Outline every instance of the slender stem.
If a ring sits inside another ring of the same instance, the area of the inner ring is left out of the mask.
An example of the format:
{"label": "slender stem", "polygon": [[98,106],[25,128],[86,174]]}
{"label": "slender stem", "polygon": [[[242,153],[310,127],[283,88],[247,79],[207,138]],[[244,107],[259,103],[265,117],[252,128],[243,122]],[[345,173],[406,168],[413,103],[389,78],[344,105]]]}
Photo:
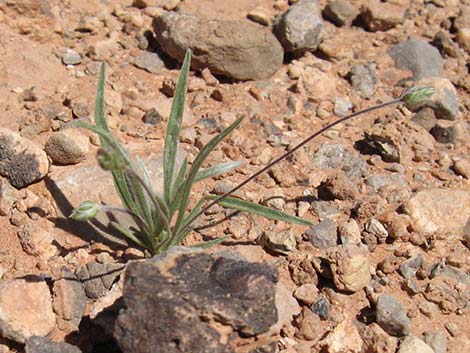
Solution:
{"label": "slender stem", "polygon": [[353,113],[337,120],[327,125],[308,137],[291,149],[273,160],[265,166],[250,176],[242,182],[208,204],[190,219],[186,223],[182,230],[183,231],[189,227],[195,220],[210,208],[235,192],[263,173],[269,170],[273,166],[289,156],[321,134],[339,124],[349,120],[357,116],[381,109],[385,107],[400,103],[402,102],[403,96],[400,98],[379,104]]}

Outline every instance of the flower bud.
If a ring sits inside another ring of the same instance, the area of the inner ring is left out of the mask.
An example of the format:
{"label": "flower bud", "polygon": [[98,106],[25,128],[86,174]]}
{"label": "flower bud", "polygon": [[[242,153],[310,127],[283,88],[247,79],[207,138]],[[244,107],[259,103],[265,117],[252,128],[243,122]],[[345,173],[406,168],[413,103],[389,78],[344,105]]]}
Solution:
{"label": "flower bud", "polygon": [[127,162],[120,152],[110,147],[102,148],[98,149],[97,158],[98,162],[101,168],[105,170],[110,171],[124,170],[127,166]]}
{"label": "flower bud", "polygon": [[430,101],[430,99],[436,90],[432,87],[420,86],[416,86],[406,90],[402,97],[402,100],[407,108],[411,110],[414,110],[419,107]]}
{"label": "flower bud", "polygon": [[83,221],[92,219],[96,217],[100,211],[101,210],[101,206],[96,202],[92,201],[84,201],[76,208],[73,211],[69,217],[75,220]]}

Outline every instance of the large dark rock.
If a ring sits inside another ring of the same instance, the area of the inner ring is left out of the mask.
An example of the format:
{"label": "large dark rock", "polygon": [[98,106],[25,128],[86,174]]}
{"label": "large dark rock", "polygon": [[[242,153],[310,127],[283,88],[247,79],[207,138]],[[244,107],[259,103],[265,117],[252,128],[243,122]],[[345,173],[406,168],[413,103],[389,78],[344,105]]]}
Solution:
{"label": "large dark rock", "polygon": [[247,22],[239,21],[204,20],[192,15],[167,12],[155,19],[154,28],[157,40],[165,53],[181,62],[187,49],[192,49],[193,53],[191,67],[198,70],[209,68],[212,73],[222,75],[239,80],[254,80],[270,78],[282,65],[284,53],[281,45],[274,35],[268,30]]}
{"label": "large dark rock", "polygon": [[143,262],[136,262],[128,264],[125,274],[123,295],[124,307],[117,320],[114,335],[124,353],[221,352],[233,352],[233,341],[267,332],[277,322],[278,316],[275,304],[275,289],[278,278],[275,270],[264,264],[255,264],[231,258],[213,256],[197,251],[176,247],[166,253]]}
{"label": "large dark rock", "polygon": [[55,342],[45,337],[38,336],[30,337],[26,343],[25,350],[26,353],[81,353],[82,351],[77,347],[64,342]]}

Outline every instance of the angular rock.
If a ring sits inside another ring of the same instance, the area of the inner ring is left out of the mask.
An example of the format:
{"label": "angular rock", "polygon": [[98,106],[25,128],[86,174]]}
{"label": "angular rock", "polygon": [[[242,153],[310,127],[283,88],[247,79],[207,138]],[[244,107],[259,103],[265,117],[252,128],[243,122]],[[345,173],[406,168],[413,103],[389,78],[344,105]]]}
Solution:
{"label": "angular rock", "polygon": [[331,307],[330,303],[327,299],[323,297],[320,297],[311,305],[310,310],[317,315],[323,320],[328,320],[330,316]]}
{"label": "angular rock", "polygon": [[356,292],[362,289],[369,284],[371,277],[370,270],[369,252],[365,246],[347,245],[340,245],[330,251],[328,255],[328,259],[329,261],[334,283],[337,289],[349,292]]}
{"label": "angular rock", "polygon": [[296,333],[296,337],[310,341],[318,341],[322,336],[324,332],[324,329],[321,322],[319,317],[313,313],[307,307],[303,307],[300,315],[295,318],[294,325],[299,329]]}
{"label": "angular rock", "polygon": [[0,333],[2,337],[21,343],[25,343],[27,339],[33,336],[45,336],[51,332],[55,326],[55,316],[52,309],[52,302],[50,292],[48,286],[45,282],[32,277],[31,279],[19,279],[4,281],[0,281]]}
{"label": "angular rock", "polygon": [[5,179],[0,177],[0,215],[5,216],[9,214],[15,201],[19,200],[22,196],[20,191],[11,186],[9,182]]}
{"label": "angular rock", "polygon": [[344,320],[335,327],[332,332],[327,335],[324,339],[319,342],[319,346],[323,347],[322,352],[324,351],[330,353],[360,353],[364,352],[363,347],[363,342],[354,323],[348,320]]}
{"label": "angular rock", "polygon": [[401,264],[399,268],[400,274],[406,279],[408,279],[414,277],[417,271],[422,265],[423,261],[422,257],[419,253],[418,255],[412,257],[408,259]]}
{"label": "angular rock", "polygon": [[30,255],[38,257],[43,260],[48,260],[58,254],[58,249],[53,243],[54,239],[53,235],[49,232],[38,226],[34,223],[26,224],[20,227],[17,233],[19,239],[22,247],[25,252]]}
{"label": "angular rock", "polygon": [[445,31],[438,31],[435,35],[431,44],[437,48],[443,56],[448,56],[456,58],[461,55],[460,50],[457,44],[453,41],[449,32]]}
{"label": "angular rock", "polygon": [[340,172],[328,177],[320,184],[319,188],[319,192],[322,194],[321,197],[325,196],[325,200],[331,198],[341,200],[355,200],[358,192],[356,187],[354,183],[349,180],[343,172]]}
{"label": "angular rock", "polygon": [[371,128],[364,132],[366,144],[373,150],[382,157],[383,161],[392,163],[394,162],[399,163],[401,159],[400,140],[399,142],[398,136],[395,136],[394,131],[388,128],[386,124],[377,123],[379,124],[374,124]]}
{"label": "angular rock", "polygon": [[360,328],[360,334],[362,339],[364,343],[364,348],[365,352],[390,353],[396,353],[398,343],[396,338],[390,336],[375,323]]}
{"label": "angular rock", "polygon": [[290,325],[295,315],[297,315],[301,312],[301,308],[297,301],[292,294],[292,292],[283,285],[281,281],[276,284],[275,300],[275,304],[278,318],[276,323],[270,327],[269,333],[272,335],[278,335],[285,326]]}
{"label": "angular rock", "polygon": [[259,239],[260,244],[264,246],[275,253],[283,254],[285,255],[294,250],[295,250],[297,244],[294,233],[290,229],[283,231],[273,231],[269,230],[263,233]]}
{"label": "angular rock", "polygon": [[55,163],[63,165],[75,164],[78,163],[84,159],[89,151],[89,138],[76,129],[65,129],[65,130],[53,133],[45,145],[45,151]]}
{"label": "angular rock", "polygon": [[170,56],[182,62],[187,49],[192,49],[193,53],[191,65],[194,69],[201,70],[207,67],[214,74],[218,74],[239,80],[250,80],[265,79],[271,77],[282,65],[284,52],[281,45],[274,35],[266,29],[262,29],[253,24],[237,21],[204,20],[191,15],[166,12],[154,20],[154,28],[157,40],[163,50]]}
{"label": "angular rock", "polygon": [[153,74],[159,74],[164,67],[164,63],[160,57],[157,53],[148,52],[144,52],[136,57],[133,62],[134,65],[139,68],[147,71]]}
{"label": "angular rock", "polygon": [[429,331],[424,333],[424,337],[423,338],[424,342],[428,345],[433,349],[434,353],[446,353],[447,351],[447,339],[445,333],[442,331]]}
{"label": "angular rock", "polygon": [[368,30],[373,32],[380,31],[386,31],[404,22],[406,7],[396,4],[388,2],[383,2],[379,0],[370,0],[365,4],[361,10],[361,17],[365,24]]}
{"label": "angular rock", "polygon": [[83,353],[78,347],[72,345],[65,342],[55,342],[45,337],[37,336],[33,336],[27,340],[25,348],[25,353]]}
{"label": "angular rock", "polygon": [[425,107],[421,109],[412,117],[411,121],[423,127],[428,132],[435,126],[437,122],[437,118],[436,117],[433,109],[428,107]]}
{"label": "angular rock", "polygon": [[312,245],[320,249],[326,249],[337,245],[337,225],[332,221],[328,219],[323,221],[310,227],[305,233],[309,238]]}
{"label": "angular rock", "polygon": [[373,237],[376,238],[378,243],[385,243],[386,240],[388,236],[388,232],[381,222],[373,218],[372,218],[365,224],[363,233],[367,233]]}
{"label": "angular rock", "polygon": [[359,11],[354,5],[347,1],[343,0],[333,0],[326,6],[322,14],[328,19],[334,23],[339,26],[350,25],[353,21],[358,15]]}
{"label": "angular rock", "polygon": [[78,278],[83,284],[86,296],[92,299],[97,299],[106,295],[118,278],[122,271],[125,265],[113,263],[103,264],[91,262],[83,266],[78,268],[75,273]]}
{"label": "angular rock", "polygon": [[301,0],[290,6],[289,10],[279,17],[273,27],[273,32],[280,41],[286,52],[297,53],[301,53],[307,51],[314,51],[317,47],[319,43],[319,35],[323,27],[323,22],[320,9],[317,0]]}
{"label": "angular rock", "polygon": [[388,53],[395,62],[395,66],[399,69],[408,70],[412,71],[414,80],[418,80],[427,77],[441,76],[443,68],[443,60],[438,50],[427,42],[420,39],[408,39],[395,45],[389,49]]}
{"label": "angular rock", "polygon": [[415,194],[405,205],[406,212],[411,218],[414,223],[413,226],[416,231],[424,235],[447,235],[449,234],[462,235],[464,231],[465,226],[470,218],[470,191],[454,189],[426,189]]}
{"label": "angular rock", "polygon": [[376,74],[376,63],[369,63],[365,65],[354,65],[351,69],[349,73],[349,78],[353,89],[361,93],[362,97],[369,98],[374,94],[376,85],[378,81]]}
{"label": "angular rock", "polygon": [[307,305],[312,305],[317,297],[318,297],[318,289],[316,285],[312,283],[305,283],[296,289],[293,295],[298,300],[303,303]]}
{"label": "angular rock", "polygon": [[431,135],[435,138],[437,142],[446,144],[449,143],[456,145],[462,138],[463,133],[461,124],[458,122],[453,122],[441,120],[437,122],[437,123],[430,131]]}
{"label": "angular rock", "polygon": [[415,336],[411,335],[407,337],[406,337],[400,345],[400,346],[397,353],[436,353],[433,349],[420,339]]}
{"label": "angular rock", "polygon": [[387,294],[383,294],[378,298],[376,306],[376,323],[385,331],[390,335],[399,337],[408,335],[411,330],[411,320],[406,314],[401,304],[393,297]]}
{"label": "angular rock", "polygon": [[415,85],[418,86],[426,86],[434,88],[435,91],[429,100],[420,104],[412,106],[407,105],[407,108],[413,111],[417,111],[427,107],[433,109],[436,119],[455,120],[458,118],[459,110],[459,102],[457,92],[451,81],[445,78],[434,77],[430,77],[419,80]]}
{"label": "angular rock", "polygon": [[62,270],[62,277],[54,282],[53,289],[53,309],[57,316],[57,322],[59,329],[65,332],[72,332],[78,330],[79,325],[85,312],[87,298],[82,285],[79,280],[68,268],[64,267]]}
{"label": "angular rock", "polygon": [[341,242],[341,244],[346,245],[357,245],[361,244],[361,231],[357,222],[353,219],[349,219],[346,223],[342,224],[338,227],[338,231]]}
{"label": "angular rock", "polygon": [[309,67],[302,71],[298,80],[295,87],[296,91],[307,98],[313,100],[311,101],[320,102],[324,100],[332,99],[336,93],[336,87],[335,82],[333,77],[327,73],[323,72],[318,69]]}
{"label": "angular rock", "polygon": [[23,138],[18,134],[8,129],[0,128],[0,175],[8,179],[11,185],[19,189],[27,186],[42,179],[48,173],[49,164],[46,153],[38,146],[32,142]]}
{"label": "angular rock", "polygon": [[274,269],[264,264],[254,264],[229,258],[215,257],[201,252],[173,246],[170,251],[146,261],[129,263],[126,270],[124,285],[124,302],[125,308],[121,310],[115,326],[115,336],[121,349],[127,353],[170,352],[232,352],[232,334],[247,337],[267,332],[278,320],[275,302],[277,275]]}

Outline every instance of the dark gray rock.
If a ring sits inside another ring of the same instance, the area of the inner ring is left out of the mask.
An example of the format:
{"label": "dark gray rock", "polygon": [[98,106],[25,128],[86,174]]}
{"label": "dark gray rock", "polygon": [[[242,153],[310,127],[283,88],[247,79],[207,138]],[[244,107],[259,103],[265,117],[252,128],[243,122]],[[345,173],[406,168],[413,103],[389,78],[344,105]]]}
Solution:
{"label": "dark gray rock", "polygon": [[378,298],[376,306],[376,321],[382,329],[392,336],[405,336],[409,334],[411,330],[411,321],[406,314],[401,304],[393,297],[387,294],[383,294]]}
{"label": "dark gray rock", "polygon": [[443,31],[439,31],[435,35],[431,44],[436,47],[443,56],[448,56],[456,58],[461,55],[460,50],[457,44],[453,41],[449,32]]}
{"label": "dark gray rock", "polygon": [[322,249],[326,249],[337,245],[337,226],[332,220],[327,219],[319,223],[310,227],[305,233],[309,238],[310,242],[316,247]]}
{"label": "dark gray rock", "polygon": [[45,337],[37,336],[33,336],[27,340],[25,348],[25,353],[82,353],[82,351],[77,347],[67,343],[63,342],[55,342]]}
{"label": "dark gray rock", "polygon": [[334,23],[339,26],[343,26],[346,25],[351,24],[354,19],[358,16],[359,10],[352,4],[347,1],[343,0],[334,0],[329,3],[325,8],[323,14],[326,18]]}
{"label": "dark gray rock", "polygon": [[340,169],[344,171],[346,176],[351,180],[355,180],[366,175],[368,170],[366,161],[359,157],[348,151],[340,144],[333,144],[323,143],[313,157],[313,162],[319,169]]}
{"label": "dark gray rock", "polygon": [[375,93],[375,87],[377,83],[376,68],[376,63],[369,63],[365,65],[354,65],[351,69],[349,73],[349,78],[352,86],[354,90],[361,93],[362,97],[369,98]]}
{"label": "dark gray rock", "polygon": [[311,311],[317,315],[323,320],[328,320],[328,319],[330,315],[330,302],[326,299],[324,297],[320,297],[310,308]]}
{"label": "dark gray rock", "polygon": [[125,265],[113,263],[104,264],[93,262],[91,262],[78,268],[75,273],[78,278],[82,283],[87,297],[93,299],[97,299],[107,294],[113,283],[116,283],[118,277],[121,273]]}
{"label": "dark gray rock", "polygon": [[237,80],[250,80],[265,79],[271,77],[282,65],[284,53],[281,44],[271,32],[254,24],[241,21],[204,20],[188,14],[178,14],[174,12],[166,12],[154,20],[154,28],[157,40],[165,53],[181,62],[187,49],[192,49],[193,53],[191,67],[198,70],[208,68],[211,73],[223,75]]}
{"label": "dark gray rock", "polygon": [[407,279],[414,277],[417,271],[422,265],[423,262],[422,257],[419,253],[418,255],[412,257],[408,259],[401,264],[399,268],[399,271],[402,276]]}
{"label": "dark gray rock", "polygon": [[164,63],[160,57],[157,53],[148,52],[144,52],[140,54],[134,59],[133,64],[137,67],[141,69],[145,70],[150,73],[157,74],[161,72],[164,67]]}
{"label": "dark gray rock", "polygon": [[79,280],[68,268],[64,267],[62,270],[62,277],[54,282],[53,289],[53,309],[56,314],[58,327],[65,332],[71,332],[77,330],[84,314],[87,300],[83,287]]}
{"label": "dark gray rock", "polygon": [[320,9],[317,0],[300,0],[289,8],[275,23],[273,27],[273,32],[280,41],[286,52],[299,53],[307,51],[313,51],[319,46],[319,35],[323,27],[323,22]]}
{"label": "dark gray rock", "polygon": [[46,153],[38,146],[32,142],[22,137],[18,134],[8,129],[0,128],[0,175],[8,179],[11,185],[18,189],[20,189],[40,180],[47,174],[49,168],[49,164]]}
{"label": "dark gray rock", "polygon": [[442,143],[446,143],[457,144],[463,133],[461,125],[458,123],[440,120],[430,131],[431,135],[434,137],[437,142]]}
{"label": "dark gray rock", "polygon": [[121,349],[127,353],[219,352],[233,352],[232,337],[236,336],[239,344],[241,337],[251,336],[267,332],[278,320],[274,297],[278,278],[275,270],[264,264],[255,264],[224,257],[215,257],[201,252],[175,246],[168,252],[146,261],[129,263],[126,270],[123,294],[125,308],[121,310],[115,326],[115,336]]}
{"label": "dark gray rock", "polygon": [[409,70],[413,71],[413,79],[418,80],[427,77],[441,76],[443,68],[443,60],[438,50],[427,42],[419,39],[410,39],[400,42],[389,49],[388,53],[394,61],[395,65],[398,69]]}
{"label": "dark gray rock", "polygon": [[160,123],[162,119],[162,117],[159,112],[153,108],[145,112],[145,113],[142,119],[145,124],[154,125],[156,125]]}

